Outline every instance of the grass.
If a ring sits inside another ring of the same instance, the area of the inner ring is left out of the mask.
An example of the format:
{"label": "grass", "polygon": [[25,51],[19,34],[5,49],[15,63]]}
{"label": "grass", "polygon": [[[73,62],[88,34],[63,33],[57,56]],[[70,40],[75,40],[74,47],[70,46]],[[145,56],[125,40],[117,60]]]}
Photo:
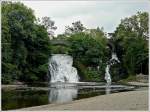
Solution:
{"label": "grass", "polygon": [[125,79],[120,80],[119,82],[122,83],[126,83],[134,81],[138,81],[136,79],[136,75],[129,75],[129,77]]}

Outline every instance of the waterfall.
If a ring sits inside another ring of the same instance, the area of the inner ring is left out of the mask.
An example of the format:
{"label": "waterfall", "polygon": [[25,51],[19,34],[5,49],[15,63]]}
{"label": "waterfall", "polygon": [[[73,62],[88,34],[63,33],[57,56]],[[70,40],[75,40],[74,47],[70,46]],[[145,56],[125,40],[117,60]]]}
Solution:
{"label": "waterfall", "polygon": [[110,65],[107,65],[105,71],[105,79],[108,85],[109,84],[110,86],[111,82],[111,77],[109,71],[110,69]]}
{"label": "waterfall", "polygon": [[113,52],[112,55],[112,59],[111,57],[110,62],[112,62],[114,60],[118,62],[119,64],[120,62],[116,54],[116,53]]}
{"label": "waterfall", "polygon": [[107,85],[110,85],[111,83],[112,82],[110,73],[109,73],[111,65],[115,64],[115,61],[119,63],[120,63],[120,62],[116,54],[116,53],[113,52],[112,55],[111,59],[110,59],[108,64],[107,65],[105,69],[105,79],[107,83]]}
{"label": "waterfall", "polygon": [[49,71],[51,79],[50,82],[65,82],[74,83],[79,81],[79,78],[77,73],[77,69],[72,66],[73,64],[73,58],[71,56],[64,54],[54,54],[49,60]]}

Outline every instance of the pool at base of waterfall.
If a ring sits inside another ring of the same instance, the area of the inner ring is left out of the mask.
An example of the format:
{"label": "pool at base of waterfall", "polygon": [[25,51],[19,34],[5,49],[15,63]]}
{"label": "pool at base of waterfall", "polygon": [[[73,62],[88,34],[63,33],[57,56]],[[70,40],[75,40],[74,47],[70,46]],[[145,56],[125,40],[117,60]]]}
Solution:
{"label": "pool at base of waterfall", "polygon": [[74,100],[77,100],[85,98],[93,97],[99,95],[111,94],[114,93],[127,91],[131,91],[135,90],[141,87],[138,87],[130,85],[124,85],[113,83],[111,84],[113,85],[108,85],[104,83],[88,82],[70,83],[63,83],[59,82],[57,83],[49,83],[51,84],[44,86],[46,87],[41,87],[37,86],[37,87],[34,85],[25,87],[17,88],[12,90],[4,88],[2,90],[2,110],[9,110],[22,108],[36,106],[48,104],[57,103],[68,103]]}

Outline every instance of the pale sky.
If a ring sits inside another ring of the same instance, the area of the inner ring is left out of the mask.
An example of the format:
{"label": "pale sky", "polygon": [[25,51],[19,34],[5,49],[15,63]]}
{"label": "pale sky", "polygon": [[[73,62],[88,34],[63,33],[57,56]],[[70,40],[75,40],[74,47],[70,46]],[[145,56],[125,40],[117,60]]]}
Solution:
{"label": "pale sky", "polygon": [[33,9],[36,16],[42,18],[40,17],[46,16],[51,17],[51,19],[55,21],[55,26],[57,26],[57,31],[56,29],[55,34],[60,34],[64,32],[65,28],[65,26],[69,25],[73,22],[80,20],[86,28],[90,28],[104,27],[104,31],[107,32],[113,32],[117,26],[120,22],[120,20],[126,17],[136,14],[136,12],[141,11],[149,11],[150,3],[144,0],[139,1],[137,0],[131,1],[133,2],[127,0],[125,1],[120,1],[108,0],[104,1],[100,0],[102,1],[22,1],[25,5]]}

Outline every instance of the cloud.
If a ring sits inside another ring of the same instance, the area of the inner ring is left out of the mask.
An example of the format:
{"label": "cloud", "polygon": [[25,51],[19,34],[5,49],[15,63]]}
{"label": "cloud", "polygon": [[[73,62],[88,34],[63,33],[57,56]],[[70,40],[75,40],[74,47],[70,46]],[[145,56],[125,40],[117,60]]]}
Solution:
{"label": "cloud", "polygon": [[108,32],[113,32],[118,24],[120,23],[120,20],[128,16],[130,16],[134,14],[139,11],[149,11],[149,7],[150,5],[145,1],[131,1],[133,2],[129,1],[23,1],[24,4],[31,8],[35,11],[35,15],[38,17],[48,16],[52,18],[51,19],[55,21],[56,25],[58,28],[56,32],[56,34],[59,34],[64,32],[65,28],[65,26],[70,25],[71,25],[72,22],[79,20],[87,27],[90,28],[102,27],[103,26],[105,31]]}

